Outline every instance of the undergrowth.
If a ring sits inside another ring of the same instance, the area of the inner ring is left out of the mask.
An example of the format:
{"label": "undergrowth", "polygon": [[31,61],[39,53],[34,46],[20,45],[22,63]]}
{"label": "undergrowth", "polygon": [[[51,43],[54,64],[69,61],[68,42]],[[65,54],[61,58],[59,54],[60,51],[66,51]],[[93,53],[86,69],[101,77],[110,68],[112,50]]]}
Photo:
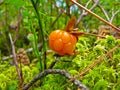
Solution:
{"label": "undergrowth", "polygon": [[[120,40],[114,40],[116,39],[112,36],[106,36],[106,39],[99,39],[99,40],[96,44],[95,42],[96,38],[94,37],[88,37],[80,36],[78,42],[76,46],[76,50],[78,50],[79,54],[76,56],[64,56],[59,58],[59,59],[53,68],[56,69],[64,69],[70,73],[72,75],[76,75],[83,71],[84,71],[85,68],[94,62],[99,58],[106,53],[111,49],[118,44],[120,44]],[[108,56],[104,58],[104,60],[97,65],[95,66],[86,73],[85,75],[78,77],[78,79],[92,90],[119,90],[120,88],[120,62],[119,64],[120,60],[120,48],[118,48],[112,53]],[[70,90],[75,90],[78,88],[71,83],[70,83],[63,77],[59,75],[51,75],[53,74],[46,76],[43,80],[41,87],[39,86],[40,84],[39,80],[32,88],[31,86],[31,90],[47,90],[49,87],[49,90],[65,90],[68,88],[72,89]],[[16,90],[16,89],[18,86],[17,82],[18,83],[16,71],[14,66],[6,66],[7,68],[2,69],[2,65],[0,65],[1,69],[0,70],[1,74],[0,75],[0,88],[3,90],[7,89],[8,90]],[[22,69],[24,81],[25,84],[31,81],[33,77],[39,73],[39,71],[37,67],[37,63],[31,63],[30,66],[26,66],[22,65]],[[47,64],[49,65],[54,59],[53,54],[49,54],[48,56],[47,54]],[[66,63],[65,61],[66,59]]]}

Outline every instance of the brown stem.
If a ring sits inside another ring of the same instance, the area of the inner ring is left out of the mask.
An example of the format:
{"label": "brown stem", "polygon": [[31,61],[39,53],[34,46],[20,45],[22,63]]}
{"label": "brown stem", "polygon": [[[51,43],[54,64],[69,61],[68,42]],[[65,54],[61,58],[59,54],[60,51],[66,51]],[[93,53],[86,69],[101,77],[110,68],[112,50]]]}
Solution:
{"label": "brown stem", "polygon": [[88,9],[86,8],[82,5],[78,3],[74,0],[70,0],[71,2],[75,4],[79,7],[83,9],[89,13],[97,18],[103,22],[110,26],[116,30],[120,32],[120,29],[109,22],[99,16]]}
{"label": "brown stem", "polygon": [[94,34],[88,33],[84,33],[84,35],[94,36],[102,38],[107,38],[105,36]]}
{"label": "brown stem", "polygon": [[[76,36],[77,37],[83,35],[88,35],[86,36],[90,35],[88,36],[94,36],[102,38],[106,38],[106,36],[99,35],[95,34],[88,33],[80,32],[69,32],[72,34]],[[119,35],[118,37],[115,37],[115,39],[120,39]]]}
{"label": "brown stem", "polygon": [[20,68],[19,68],[16,55],[15,51],[15,47],[10,33],[9,36],[12,48],[12,51],[14,63],[18,76],[18,78],[20,82],[19,84],[20,88],[22,88],[23,82],[23,80]]}
{"label": "brown stem", "polygon": [[76,32],[72,31],[70,33],[76,36],[86,35],[99,37],[104,38],[105,38],[105,36],[94,34],[81,32],[79,31]]}

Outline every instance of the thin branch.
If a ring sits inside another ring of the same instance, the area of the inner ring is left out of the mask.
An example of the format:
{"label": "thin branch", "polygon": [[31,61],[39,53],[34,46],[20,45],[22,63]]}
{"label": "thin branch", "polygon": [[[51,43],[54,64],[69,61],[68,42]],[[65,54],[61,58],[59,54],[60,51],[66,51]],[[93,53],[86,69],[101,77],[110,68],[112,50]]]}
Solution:
{"label": "thin branch", "polygon": [[[97,5],[104,14],[107,20],[109,21],[110,19],[107,13],[101,5],[97,4]],[[93,3],[96,3],[94,2],[96,1],[92,0]]]}
{"label": "thin branch", "polygon": [[111,24],[115,16],[119,13],[120,13],[120,10],[119,10],[115,12],[112,16],[110,20],[110,22]]}
{"label": "thin branch", "polygon": [[70,33],[76,36],[86,35],[89,36],[87,35],[92,36],[94,36],[103,38],[107,38],[105,36],[93,34],[89,33],[86,33],[79,31],[76,32],[72,31]]}
{"label": "thin branch", "polygon": [[101,21],[112,27],[116,30],[120,32],[120,29],[114,25],[102,18],[88,9],[86,8],[82,5],[73,0],[70,0],[71,2],[75,4],[79,7],[83,9],[92,15],[97,18]]}
{"label": "thin branch", "polygon": [[98,1],[94,2],[93,6],[90,8],[91,11],[99,4],[100,0],[96,0]]}
{"label": "thin branch", "polygon": [[[87,15],[87,13],[85,13],[85,10],[82,10],[82,14],[80,16],[77,20],[75,24],[75,28],[79,27],[78,26],[78,25],[82,19],[83,17]],[[87,7],[91,1],[92,0],[90,0],[86,3],[85,7]]]}
{"label": "thin branch", "polygon": [[18,78],[20,82],[19,84],[20,88],[22,88],[23,82],[23,80],[20,68],[19,68],[16,55],[15,51],[15,47],[12,39],[11,34],[9,34],[10,41],[12,49],[13,58],[15,67],[18,75]]}
{"label": "thin branch", "polygon": [[[9,59],[13,58],[13,55],[9,55],[11,56],[7,56],[0,59],[3,60],[5,61]],[[29,53],[33,51],[33,48],[30,48],[24,51],[27,53]],[[54,51],[50,50],[48,50],[47,49],[46,54],[52,53]],[[38,47],[40,50],[42,48],[42,44],[39,44]],[[41,58],[43,58],[42,55]]]}
{"label": "thin branch", "polygon": [[[36,82],[40,79],[44,77],[49,74],[58,74],[62,75],[68,79],[71,80],[69,79],[73,78],[71,75],[64,70],[54,69],[55,70],[49,69],[47,70],[45,70],[36,76],[34,78],[32,81],[23,87],[23,90],[27,90]],[[78,80],[74,79],[72,82],[77,86],[80,88],[82,88],[82,90],[89,90],[88,87],[87,87]]]}
{"label": "thin branch", "polygon": [[[9,55],[11,56],[7,56],[1,59],[5,61],[11,58],[13,58],[13,55]],[[28,52],[26,53],[31,52],[33,51],[33,48],[30,48],[24,51]],[[40,43],[39,45],[38,43],[38,48],[40,48],[41,50],[42,46],[42,43]]]}
{"label": "thin branch", "polygon": [[[84,10],[83,9],[82,13],[78,19],[75,25],[76,28],[80,22],[84,16],[85,16],[89,13],[87,12]],[[98,4],[100,0],[97,0],[90,9],[92,11]],[[86,6],[86,9],[89,4],[91,0],[90,0],[86,3],[85,8]]]}
{"label": "thin branch", "polygon": [[[82,31],[76,31],[78,32],[71,31],[70,33],[76,36],[86,35],[87,36],[94,36],[102,38],[106,38],[106,36],[94,34],[81,32]],[[120,37],[113,37],[116,39],[120,39]]]}

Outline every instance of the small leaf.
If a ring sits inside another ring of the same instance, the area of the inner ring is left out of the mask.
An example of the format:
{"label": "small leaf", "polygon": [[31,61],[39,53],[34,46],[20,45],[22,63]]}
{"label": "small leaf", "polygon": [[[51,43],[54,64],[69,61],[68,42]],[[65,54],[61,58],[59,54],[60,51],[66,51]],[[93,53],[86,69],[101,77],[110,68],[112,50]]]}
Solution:
{"label": "small leaf", "polygon": [[71,18],[68,22],[66,26],[66,31],[69,32],[73,30],[75,25],[76,19],[76,17],[72,17],[74,18]]}

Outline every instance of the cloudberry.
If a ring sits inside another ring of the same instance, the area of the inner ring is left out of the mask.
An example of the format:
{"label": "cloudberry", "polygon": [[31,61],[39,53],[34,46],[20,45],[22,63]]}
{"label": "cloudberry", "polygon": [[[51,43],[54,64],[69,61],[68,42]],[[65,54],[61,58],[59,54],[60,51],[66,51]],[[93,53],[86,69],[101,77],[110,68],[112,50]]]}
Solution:
{"label": "cloudberry", "polygon": [[56,51],[59,55],[74,55],[74,51],[77,40],[77,38],[73,35],[68,32],[61,30],[55,30],[54,32],[53,30],[49,36],[49,46],[52,50]]}

